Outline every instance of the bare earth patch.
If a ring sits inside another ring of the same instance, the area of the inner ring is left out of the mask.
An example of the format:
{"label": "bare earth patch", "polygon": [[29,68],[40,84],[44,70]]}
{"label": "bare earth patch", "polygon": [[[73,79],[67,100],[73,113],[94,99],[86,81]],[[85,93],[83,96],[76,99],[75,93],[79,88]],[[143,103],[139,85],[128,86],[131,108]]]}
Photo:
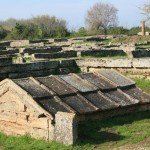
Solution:
{"label": "bare earth patch", "polygon": [[4,150],[2,146],[0,146],[0,150]]}
{"label": "bare earth patch", "polygon": [[118,148],[112,149],[115,150],[150,150],[150,137],[148,138],[144,141],[142,141],[136,144],[129,144],[122,146]]}

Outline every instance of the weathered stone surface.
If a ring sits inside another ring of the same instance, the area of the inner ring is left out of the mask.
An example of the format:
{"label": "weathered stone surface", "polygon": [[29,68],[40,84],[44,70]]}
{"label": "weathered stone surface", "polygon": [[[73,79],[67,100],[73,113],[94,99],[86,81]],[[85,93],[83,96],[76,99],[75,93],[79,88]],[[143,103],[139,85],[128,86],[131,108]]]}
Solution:
{"label": "weathered stone surface", "polygon": [[23,53],[28,53],[30,55],[36,53],[53,53],[56,52],[54,53],[59,52],[63,49],[60,47],[50,47],[46,48],[42,47],[44,48],[40,47],[42,48],[35,48],[37,49],[33,48],[27,48],[23,50]]}
{"label": "weathered stone surface", "polygon": [[81,67],[103,67],[112,68],[110,67],[117,68],[128,68],[132,67],[132,60],[128,59],[85,59],[85,60],[83,59],[81,60],[76,60],[77,65]]}
{"label": "weathered stone surface", "polygon": [[20,40],[18,41],[14,41],[10,43],[11,48],[12,47],[16,47],[27,46],[29,45],[29,40]]}
{"label": "weathered stone surface", "polygon": [[76,66],[76,61],[72,59],[73,60],[60,60],[60,67],[64,68],[65,67],[76,67],[77,65]]}
{"label": "weathered stone surface", "polygon": [[72,113],[68,113],[58,112],[55,116],[55,123],[56,121],[55,128],[55,140],[64,144],[69,145],[74,144],[77,138],[77,122],[76,115]]}
{"label": "weathered stone surface", "polygon": [[12,58],[7,57],[9,58],[5,57],[0,57],[0,66],[5,66],[13,64],[12,63]]}
{"label": "weathered stone surface", "polygon": [[132,54],[134,58],[139,58],[146,57],[150,57],[150,50],[135,50],[137,51],[132,51]]}
{"label": "weathered stone surface", "polygon": [[145,58],[141,59],[143,58],[139,59],[133,59],[133,67],[136,68],[150,68],[150,59],[148,58],[143,59]]}
{"label": "weathered stone surface", "polygon": [[37,54],[33,54],[33,57],[37,59],[48,59],[61,58],[76,57],[77,57],[77,52],[75,51],[64,51],[66,52],[53,53],[49,54],[51,53],[45,53],[41,54],[35,53]]}
{"label": "weathered stone surface", "polygon": [[17,64],[13,64],[8,66],[2,67],[0,69],[0,73],[16,73],[20,72],[23,73],[21,72],[35,71],[39,71],[47,69],[51,69],[59,67],[59,61],[44,61],[42,62],[35,62],[31,63]]}
{"label": "weathered stone surface", "polygon": [[81,51],[81,56],[88,56],[101,57],[105,57],[120,56],[126,56],[126,53],[122,50],[89,50],[85,51]]}
{"label": "weathered stone surface", "polygon": [[0,51],[0,55],[6,55],[7,56],[13,54],[11,55],[18,53],[19,53],[19,49],[12,49],[10,50],[2,50]]}

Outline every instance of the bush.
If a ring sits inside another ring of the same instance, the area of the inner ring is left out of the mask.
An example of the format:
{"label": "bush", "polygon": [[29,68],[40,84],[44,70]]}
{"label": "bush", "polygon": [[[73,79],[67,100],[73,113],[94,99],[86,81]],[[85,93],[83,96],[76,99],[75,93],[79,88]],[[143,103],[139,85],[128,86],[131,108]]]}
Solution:
{"label": "bush", "polygon": [[1,25],[0,27],[0,40],[4,39],[7,35],[8,33],[7,29],[6,31]]}

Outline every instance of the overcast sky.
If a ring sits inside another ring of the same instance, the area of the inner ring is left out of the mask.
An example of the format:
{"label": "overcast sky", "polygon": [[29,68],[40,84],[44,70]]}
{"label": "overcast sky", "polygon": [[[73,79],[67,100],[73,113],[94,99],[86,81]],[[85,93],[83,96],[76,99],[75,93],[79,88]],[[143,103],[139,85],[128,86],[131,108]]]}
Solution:
{"label": "overcast sky", "polygon": [[16,18],[18,19],[29,18],[33,16],[40,15],[54,15],[59,18],[61,18],[67,20],[69,28],[72,29],[77,29],[78,27],[85,26],[84,21],[85,16],[88,9],[93,6],[96,2],[107,2],[113,4],[119,11],[118,10],[119,25],[126,27],[139,26],[141,20],[145,17],[140,14],[140,9],[139,11],[138,7],[146,2],[146,0],[95,0],[0,0],[0,20],[5,20],[9,18]]}

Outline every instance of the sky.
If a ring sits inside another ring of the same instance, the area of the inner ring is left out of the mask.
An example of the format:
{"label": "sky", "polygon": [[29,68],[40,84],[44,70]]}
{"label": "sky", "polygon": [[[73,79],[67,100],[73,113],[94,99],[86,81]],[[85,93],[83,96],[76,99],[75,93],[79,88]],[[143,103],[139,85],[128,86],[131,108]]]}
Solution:
{"label": "sky", "polygon": [[140,26],[141,19],[142,21],[144,17],[140,12],[139,7],[145,3],[146,3],[146,0],[0,0],[0,20],[5,20],[9,18],[24,19],[31,18],[32,16],[43,15],[50,15],[50,16],[54,15],[59,18],[64,19],[66,20],[69,28],[75,30],[81,27],[85,26],[85,17],[88,9],[92,7],[95,3],[99,2],[110,3],[114,5],[118,10],[118,24],[121,26],[127,27],[129,28],[135,26]]}

